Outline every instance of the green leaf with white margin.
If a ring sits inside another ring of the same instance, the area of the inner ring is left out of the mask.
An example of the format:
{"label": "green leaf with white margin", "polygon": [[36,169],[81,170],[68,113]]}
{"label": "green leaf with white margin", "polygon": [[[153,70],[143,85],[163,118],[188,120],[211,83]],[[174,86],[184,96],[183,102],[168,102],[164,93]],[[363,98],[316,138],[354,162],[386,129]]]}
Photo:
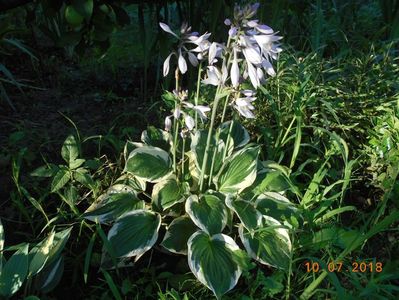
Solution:
{"label": "green leaf with white margin", "polygon": [[3,259],[3,253],[4,243],[5,239],[4,228],[2,224],[1,219],[0,220],[0,272],[1,274]]}
{"label": "green leaf with white margin", "polygon": [[285,191],[289,189],[289,185],[283,173],[279,170],[267,169],[265,168],[258,171],[257,178],[253,184],[250,188],[253,195],[259,195],[265,192],[281,192]]}
{"label": "green leaf with white margin", "polygon": [[103,194],[87,209],[83,215],[84,218],[90,220],[94,222],[97,221],[102,224],[112,222],[125,213],[133,210],[140,209],[144,209],[145,205],[144,201],[138,198],[135,193],[125,192],[117,193]]}
{"label": "green leaf with white margin", "polygon": [[235,199],[229,194],[226,198],[226,205],[236,213],[244,227],[248,230],[254,230],[261,226],[262,222],[262,216],[260,212],[255,208],[253,203],[240,199]]}
{"label": "green leaf with white margin", "polygon": [[185,209],[188,214],[191,218],[194,223],[202,230],[210,234],[216,234],[222,232],[227,223],[228,215],[227,209],[225,205],[223,200],[219,199],[218,196],[205,194],[199,198],[197,195],[191,195],[186,201],[185,205]]}
{"label": "green leaf with white margin", "polygon": [[221,169],[218,175],[214,177],[214,182],[217,186],[219,192],[226,193],[238,193],[240,192],[249,186],[255,181],[257,172],[257,167],[259,151],[259,146],[255,147],[247,147],[237,152],[227,160],[226,160]]}
{"label": "green leaf with white margin", "polygon": [[129,156],[127,160],[125,170],[131,173],[137,177],[146,180],[150,182],[159,182],[164,178],[171,173],[172,169],[172,165],[171,160],[167,152],[159,148],[150,146],[143,146],[132,151]]}
{"label": "green leaf with white margin", "polygon": [[71,178],[71,174],[68,169],[64,166],[60,166],[60,168],[54,177],[51,183],[51,192],[55,192],[59,190],[63,187],[64,187],[66,183],[68,183]]}
{"label": "green leaf with white margin", "polygon": [[157,147],[162,149],[166,151],[169,151],[170,147],[170,134],[167,132],[149,125],[147,129],[142,132],[141,138],[142,142],[146,144],[147,145]]}
{"label": "green leaf with white margin", "polygon": [[292,248],[292,246],[288,230],[282,227],[281,223],[268,216],[263,216],[263,226],[254,231],[249,231],[241,224],[239,227],[239,234],[245,248],[250,256],[262,264],[286,270],[288,269],[290,261],[290,255]]}
{"label": "green leaf with white margin", "polygon": [[198,280],[212,291],[219,300],[223,294],[224,294],[236,286],[238,280],[241,275],[242,271],[240,267],[236,262],[237,258],[234,256],[241,252],[234,240],[229,236],[222,234],[218,234],[211,236],[202,231],[198,231],[190,237],[188,244],[188,263],[191,270]]}
{"label": "green leaf with white margin", "polygon": [[230,131],[230,136],[232,137],[234,144],[234,148],[240,148],[244,146],[249,143],[250,139],[250,137],[248,131],[239,123],[235,121],[228,121],[220,125],[221,130],[220,137],[220,138],[226,142],[227,137]]}
{"label": "green leaf with white margin", "polygon": [[0,295],[5,297],[9,297],[14,294],[20,289],[22,285],[25,280],[28,273],[28,254],[29,244],[26,244],[19,249],[19,250],[15,252],[5,264],[0,275]]}
{"label": "green leaf with white margin", "polygon": [[175,178],[169,178],[154,185],[152,193],[152,200],[157,207],[165,210],[171,207],[177,203],[181,203],[185,200],[181,188],[179,184]]}
{"label": "green leaf with white margin", "polygon": [[47,238],[46,238],[37,245],[30,250],[29,255],[29,262],[30,260],[29,269],[29,277],[33,276],[40,272],[44,267],[46,263],[49,258],[50,250],[52,248],[54,240],[55,233],[53,230],[48,236]]}
{"label": "green leaf with white margin", "polygon": [[74,135],[69,135],[64,142],[61,151],[61,155],[65,162],[69,164],[73,163],[74,159],[75,161],[79,155],[79,151],[78,144]]}
{"label": "green leaf with white margin", "polygon": [[70,227],[66,229],[55,233],[53,241],[52,246],[49,253],[49,258],[46,263],[46,265],[51,265],[54,261],[58,260],[70,236],[71,231],[73,227]]}
{"label": "green leaf with white margin", "polygon": [[[194,153],[196,168],[201,171],[204,158],[206,146],[207,142],[208,130],[197,130],[195,134],[196,135],[192,135],[191,148],[192,153]],[[215,160],[214,158],[213,174],[215,174],[220,168],[222,164],[224,148],[225,146],[223,140],[219,139],[216,145],[216,138],[212,135],[209,151],[210,155],[208,155],[206,166],[206,174],[208,175],[210,171],[213,157],[216,148]]]}
{"label": "green leaf with white margin", "polygon": [[36,289],[44,293],[47,293],[54,289],[60,281],[63,275],[64,269],[64,259],[63,254],[54,261],[46,265],[40,273],[36,277],[35,281],[35,285]]}
{"label": "green leaf with white margin", "polygon": [[121,184],[130,187],[135,191],[141,192],[146,190],[146,181],[142,179],[136,177],[131,174],[127,173],[122,175],[115,181],[114,185]]}
{"label": "green leaf with white margin", "polygon": [[146,210],[136,210],[119,217],[108,233],[108,239],[117,257],[128,257],[137,256],[137,259],[152,247],[158,239],[158,233],[161,223],[161,219],[160,215]]}
{"label": "green leaf with white margin", "polygon": [[303,224],[303,217],[300,210],[295,204],[291,202],[284,196],[278,193],[272,192],[266,192],[260,195],[259,195],[255,202],[255,208],[259,211],[264,215],[270,216],[280,222],[286,221],[293,225],[294,224]]}
{"label": "green leaf with white margin", "polygon": [[198,230],[198,227],[194,224],[189,216],[185,215],[173,220],[168,227],[161,245],[172,253],[181,254],[187,255],[187,243],[191,235]]}

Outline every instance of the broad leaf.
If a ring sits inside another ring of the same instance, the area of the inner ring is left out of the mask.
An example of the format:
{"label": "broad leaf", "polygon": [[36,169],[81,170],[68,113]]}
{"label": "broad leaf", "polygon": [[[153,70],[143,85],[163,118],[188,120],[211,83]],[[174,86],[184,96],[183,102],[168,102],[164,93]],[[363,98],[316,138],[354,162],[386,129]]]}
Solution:
{"label": "broad leaf", "polygon": [[162,149],[168,152],[170,148],[169,133],[160,129],[151,126],[142,132],[141,138],[142,142],[146,144],[147,145],[157,147]]}
{"label": "broad leaf", "polygon": [[264,215],[269,216],[276,220],[280,222],[286,221],[292,224],[300,224],[304,221],[300,211],[295,204],[291,202],[284,196],[278,193],[272,192],[265,192],[258,197],[255,203],[256,208]]}
{"label": "broad leaf", "polygon": [[100,223],[106,223],[114,221],[120,216],[127,212],[137,209],[144,209],[144,201],[138,198],[135,193],[122,192],[120,193],[107,193],[100,196],[86,211],[83,215],[84,218],[92,221],[96,221],[96,220]]}
{"label": "broad leaf", "polygon": [[194,223],[201,229],[206,232],[212,235],[213,234],[221,233],[226,225],[227,223],[228,215],[226,207],[223,200],[220,199],[214,195],[204,195],[200,198],[195,195],[191,195],[187,200],[185,206],[186,211],[189,215]]}
{"label": "broad leaf", "polygon": [[50,251],[50,250],[53,246],[53,245],[55,233],[54,231],[49,234],[49,236],[42,241],[30,251],[29,255],[30,259],[29,258],[30,263],[29,266],[29,277],[33,276],[40,272],[42,270],[46,263],[49,257]]}
{"label": "broad leaf", "polygon": [[255,181],[250,189],[252,189],[251,193],[254,195],[259,195],[265,192],[281,192],[285,191],[290,187],[281,171],[277,170],[269,169],[263,169],[258,172],[257,177]]}
{"label": "broad leaf", "polygon": [[160,181],[164,177],[168,175],[172,170],[171,166],[172,166],[171,160],[167,152],[159,148],[150,146],[143,146],[132,151],[130,154],[126,163],[126,170],[139,178],[152,182],[156,182]]}
{"label": "broad leaf", "polygon": [[259,262],[266,265],[286,270],[289,266],[290,260],[290,254],[292,246],[287,228],[286,230],[279,222],[269,217],[263,217],[263,225],[255,231],[249,231],[241,224],[239,228],[239,233],[241,240],[250,256]]}
{"label": "broad leaf", "polygon": [[69,135],[64,142],[61,151],[61,155],[64,160],[70,165],[73,161],[77,159],[79,152],[78,144],[74,135]]}
{"label": "broad leaf", "polygon": [[74,9],[81,15],[87,18],[90,18],[92,14],[93,10],[93,0],[72,0],[72,4]]}
{"label": "broad leaf", "polygon": [[93,189],[95,186],[94,181],[91,176],[85,168],[80,168],[74,171],[73,175],[76,180],[77,181],[87,188]]}
{"label": "broad leaf", "polygon": [[70,227],[62,231],[55,233],[52,245],[49,253],[49,257],[45,265],[49,265],[53,263],[59,259],[64,248],[69,238],[72,228],[73,227]]}
{"label": "broad leaf", "polygon": [[5,264],[1,272],[0,277],[0,296],[8,297],[16,293],[21,287],[28,273],[28,251],[29,245],[25,243],[25,245],[15,252]]}
{"label": "broad leaf", "polygon": [[64,257],[61,255],[54,261],[46,265],[43,269],[37,276],[35,282],[36,289],[44,293],[47,293],[54,289],[60,281],[63,275],[64,269]]}
{"label": "broad leaf", "polygon": [[246,145],[250,141],[250,137],[248,131],[239,123],[235,121],[229,121],[224,123],[220,125],[221,130],[220,137],[226,144],[227,136],[229,136],[229,131],[232,138],[234,143],[234,148],[240,148]]}
{"label": "broad leaf", "polygon": [[133,190],[141,192],[146,190],[146,181],[142,179],[136,177],[131,174],[127,173],[119,177],[115,182],[115,184],[122,184],[126,186],[131,187]]}
{"label": "broad leaf", "polygon": [[52,181],[51,186],[51,192],[55,192],[59,190],[63,187],[64,187],[66,183],[68,183],[71,178],[71,174],[69,170],[66,168],[67,167],[61,166],[57,173],[55,175]]}
{"label": "broad leaf", "polygon": [[226,198],[226,205],[230,208],[236,213],[243,225],[246,229],[251,230],[257,229],[261,225],[262,221],[262,216],[259,211],[255,208],[253,203],[240,199],[233,199],[229,194]]}
{"label": "broad leaf", "polygon": [[257,166],[259,150],[259,147],[247,147],[237,152],[230,158],[224,163],[218,175],[214,177],[214,181],[217,186],[219,191],[223,193],[235,193],[239,192],[243,190],[254,182],[256,178]]}
{"label": "broad leaf", "polygon": [[236,284],[242,272],[240,266],[236,263],[237,259],[236,257],[240,250],[234,240],[229,236],[222,234],[218,234],[211,236],[202,231],[198,231],[190,237],[188,244],[188,263],[191,270],[198,280],[210,289],[215,294],[218,299],[224,294],[233,288]]}
{"label": "broad leaf", "polygon": [[179,254],[187,254],[187,244],[188,240],[192,234],[198,230],[197,226],[193,223],[189,216],[185,215],[173,220],[169,226],[162,242],[161,245],[171,252]]}
{"label": "broad leaf", "polygon": [[77,12],[77,11],[73,6],[69,5],[68,5],[65,10],[65,18],[66,20],[71,26],[76,27],[80,25],[83,22],[84,18],[82,15]]}
{"label": "broad leaf", "polygon": [[182,192],[181,188],[175,178],[171,178],[162,181],[154,185],[152,193],[152,200],[155,205],[160,209],[165,210],[171,207],[177,203],[183,202],[185,200]]}
{"label": "broad leaf", "polygon": [[120,217],[111,228],[108,234],[108,239],[117,257],[128,257],[137,256],[139,257],[151,248],[155,243],[158,237],[158,233],[161,223],[161,219],[160,215],[154,213],[146,210],[135,210]]}

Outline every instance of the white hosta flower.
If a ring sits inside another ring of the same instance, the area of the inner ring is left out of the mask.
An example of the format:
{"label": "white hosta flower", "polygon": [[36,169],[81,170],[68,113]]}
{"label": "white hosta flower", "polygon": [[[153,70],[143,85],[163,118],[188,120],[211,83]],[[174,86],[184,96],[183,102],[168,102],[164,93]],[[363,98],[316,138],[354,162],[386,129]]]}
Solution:
{"label": "white hosta flower", "polygon": [[225,65],[223,65],[222,68],[222,73],[217,67],[213,66],[208,66],[207,73],[207,78],[203,80],[202,81],[203,84],[208,85],[212,85],[217,86],[222,85],[226,82],[228,74],[227,73],[227,69]]}
{"label": "white hosta flower", "polygon": [[255,118],[255,114],[251,111],[254,110],[254,105],[253,107],[252,102],[256,100],[256,97],[254,97],[255,93],[253,91],[249,90],[245,90],[240,92],[246,97],[238,98],[234,99],[234,107],[243,117],[248,118]]}
{"label": "white hosta flower", "polygon": [[184,118],[186,126],[190,131],[194,128],[195,124],[195,122],[193,118],[189,115],[188,114],[184,114]]}
{"label": "white hosta flower", "polygon": [[165,119],[165,131],[169,132],[171,130],[172,126],[171,116],[167,116]]}
{"label": "white hosta flower", "polygon": [[237,53],[237,51],[235,47],[234,49],[234,55],[231,69],[230,76],[233,87],[237,87],[239,84],[240,72],[238,64]]}
{"label": "white hosta flower", "polygon": [[210,108],[206,106],[198,105],[194,106],[193,109],[197,112],[200,117],[202,121],[205,121],[207,118],[206,114],[204,114],[210,111]]}
{"label": "white hosta flower", "polygon": [[[238,88],[240,76],[240,71],[243,71],[242,77],[245,79],[249,78],[254,88],[258,88],[261,84],[265,82],[265,75],[273,76],[277,75],[272,66],[272,61],[277,59],[279,54],[282,50],[278,42],[282,37],[276,35],[272,28],[266,25],[260,23],[255,19],[251,20],[260,5],[257,3],[252,5],[247,5],[243,8],[236,6],[234,13],[234,20],[226,20],[225,24],[230,26],[229,35],[231,39],[232,43],[231,47],[234,52],[230,72],[230,76],[233,87]],[[242,61],[244,65],[243,67],[238,66]]]}
{"label": "white hosta flower", "polygon": [[[181,27],[179,35],[173,32],[167,24],[163,23],[159,23],[160,27],[166,32],[170,34],[178,40],[178,47],[177,51],[173,51],[165,60],[163,66],[163,75],[167,76],[170,70],[170,61],[172,56],[175,55],[177,58],[178,69],[182,74],[186,73],[188,68],[186,59],[188,59],[191,65],[196,66],[198,65],[198,60],[203,58],[204,55],[209,48],[210,43],[208,40],[210,33],[206,33],[200,36],[197,32],[191,32],[191,27],[184,23]],[[190,49],[189,45],[195,46],[194,48]]]}

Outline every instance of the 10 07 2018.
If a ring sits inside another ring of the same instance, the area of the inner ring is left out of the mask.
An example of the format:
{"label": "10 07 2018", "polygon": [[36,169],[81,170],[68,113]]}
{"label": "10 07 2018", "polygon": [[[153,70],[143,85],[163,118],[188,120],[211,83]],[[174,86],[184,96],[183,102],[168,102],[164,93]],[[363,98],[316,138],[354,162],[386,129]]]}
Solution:
{"label": "10 07 2018", "polygon": [[368,272],[370,273],[374,272],[378,273],[382,272],[383,268],[383,262],[373,261],[369,262],[365,261],[354,261],[349,263],[345,263],[341,261],[331,261],[326,263],[315,261],[304,261],[303,265],[307,273],[311,272],[316,273],[320,272],[324,270],[330,272],[352,272],[356,273],[357,272],[364,273]]}

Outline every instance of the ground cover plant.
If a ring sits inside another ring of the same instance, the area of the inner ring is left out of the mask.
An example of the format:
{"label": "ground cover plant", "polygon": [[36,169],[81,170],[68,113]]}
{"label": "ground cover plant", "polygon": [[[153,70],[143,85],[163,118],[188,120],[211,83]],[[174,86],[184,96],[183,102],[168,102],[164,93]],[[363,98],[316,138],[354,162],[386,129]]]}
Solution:
{"label": "ground cover plant", "polygon": [[[56,6],[46,1],[35,2],[0,15],[6,29],[2,35],[3,96],[0,119],[0,166],[3,170],[0,208],[0,298],[31,299],[62,299],[67,294],[86,299],[359,299],[367,298],[394,299],[398,297],[398,213],[399,75],[397,33],[397,3],[393,1],[342,2],[274,1],[258,3],[215,1],[202,7],[204,14],[199,15],[196,1],[132,4],[102,1],[64,1]],[[42,41],[52,44],[53,50],[44,50]],[[29,73],[36,74],[38,80],[25,80]],[[32,27],[16,31],[15,24]]]}

